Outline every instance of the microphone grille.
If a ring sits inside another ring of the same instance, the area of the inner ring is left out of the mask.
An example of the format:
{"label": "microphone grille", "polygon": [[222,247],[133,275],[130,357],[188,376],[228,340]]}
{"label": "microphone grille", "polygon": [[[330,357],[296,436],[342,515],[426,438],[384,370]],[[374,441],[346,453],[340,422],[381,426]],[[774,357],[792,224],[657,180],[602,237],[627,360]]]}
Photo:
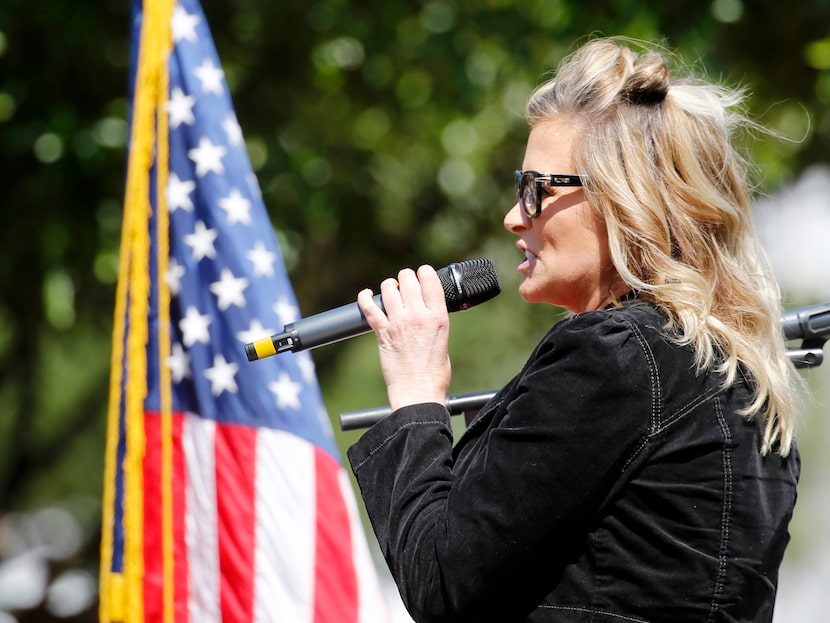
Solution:
{"label": "microphone grille", "polygon": [[487,301],[501,292],[498,274],[491,259],[481,258],[454,263],[437,271],[444,290],[448,311],[452,312],[466,309]]}

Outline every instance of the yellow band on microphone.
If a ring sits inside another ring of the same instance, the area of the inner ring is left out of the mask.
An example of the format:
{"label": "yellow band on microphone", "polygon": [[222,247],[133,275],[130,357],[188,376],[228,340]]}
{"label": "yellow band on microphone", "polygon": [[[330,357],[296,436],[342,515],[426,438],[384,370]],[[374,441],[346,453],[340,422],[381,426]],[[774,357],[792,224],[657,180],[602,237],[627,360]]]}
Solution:
{"label": "yellow band on microphone", "polygon": [[264,358],[270,356],[275,355],[277,352],[271,337],[267,337],[254,341],[253,346],[258,359]]}

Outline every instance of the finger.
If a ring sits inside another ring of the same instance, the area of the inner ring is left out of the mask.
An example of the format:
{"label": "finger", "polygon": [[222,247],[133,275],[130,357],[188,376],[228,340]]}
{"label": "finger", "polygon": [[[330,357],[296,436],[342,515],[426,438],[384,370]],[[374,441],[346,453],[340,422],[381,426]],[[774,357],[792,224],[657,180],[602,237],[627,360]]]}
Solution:
{"label": "finger", "polygon": [[424,265],[418,268],[417,276],[419,280],[423,298],[425,305],[431,310],[446,310],[446,296],[440,280],[434,268],[428,265]]}
{"label": "finger", "polygon": [[421,290],[421,285],[416,274],[412,269],[407,268],[400,271],[398,277],[398,283],[401,298],[405,307],[423,307],[423,296]]}
{"label": "finger", "polygon": [[398,281],[393,278],[387,278],[380,284],[380,290],[382,297],[383,307],[388,317],[392,318],[399,314],[403,308],[403,304],[401,298]]}
{"label": "finger", "polygon": [[357,298],[357,302],[369,325],[374,330],[384,325],[389,320],[383,310],[377,304],[373,298],[374,294],[372,290],[367,288],[359,292]]}

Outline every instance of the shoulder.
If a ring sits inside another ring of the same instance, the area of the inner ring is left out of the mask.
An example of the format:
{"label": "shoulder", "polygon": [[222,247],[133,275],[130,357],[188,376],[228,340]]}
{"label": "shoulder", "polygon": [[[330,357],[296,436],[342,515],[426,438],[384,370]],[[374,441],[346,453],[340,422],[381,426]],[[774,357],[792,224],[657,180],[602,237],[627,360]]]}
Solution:
{"label": "shoulder", "polygon": [[558,322],[541,341],[518,378],[518,391],[541,396],[549,404],[570,404],[575,412],[585,412],[585,405],[596,401],[618,406],[628,401],[655,403],[659,390],[658,362],[654,353],[658,342],[667,342],[662,332],[667,319],[657,307],[640,301],[628,301],[624,306],[577,314]]}
{"label": "shoulder", "polygon": [[667,327],[667,316],[659,307],[640,300],[632,300],[619,307],[577,314],[557,323],[541,341],[520,378],[520,387],[553,395],[551,402],[572,400],[575,409],[579,401],[604,401],[625,411],[625,405],[641,404],[637,410],[647,416],[650,427],[659,420],[666,391],[687,394],[685,387],[698,392],[700,383],[709,384],[704,378],[695,378],[694,355],[690,348],[678,345]]}
{"label": "shoulder", "polygon": [[542,340],[519,375],[504,388],[482,420],[491,422],[491,427],[511,431],[531,431],[538,436],[572,440],[580,452],[594,456],[598,453],[614,459],[618,469],[642,449],[649,434],[655,429],[661,406],[661,377],[651,343],[660,340],[665,318],[658,309],[646,304],[628,303],[624,306],[574,315],[557,323]]}
{"label": "shoulder", "polygon": [[666,314],[659,306],[640,299],[629,299],[617,306],[609,306],[600,310],[575,314],[556,325],[564,330],[570,330],[587,329],[594,326],[599,331],[616,326],[637,326],[660,332],[664,330],[668,319]]}
{"label": "shoulder", "polygon": [[537,355],[542,357],[551,356],[558,358],[566,354],[580,355],[577,359],[589,357],[593,354],[611,364],[615,354],[623,354],[627,357],[635,356],[638,352],[645,356],[652,352],[652,345],[670,342],[666,328],[667,316],[658,306],[636,299],[626,302],[621,306],[576,314],[557,323],[540,343]]}

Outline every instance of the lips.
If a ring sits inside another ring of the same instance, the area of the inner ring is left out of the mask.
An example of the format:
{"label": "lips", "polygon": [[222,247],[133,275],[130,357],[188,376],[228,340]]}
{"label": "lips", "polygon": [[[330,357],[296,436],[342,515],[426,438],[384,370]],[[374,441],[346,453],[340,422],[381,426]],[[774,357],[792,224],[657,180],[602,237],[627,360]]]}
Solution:
{"label": "lips", "polygon": [[528,268],[538,259],[536,255],[528,249],[522,241],[517,242],[517,246],[524,256],[524,258],[517,268],[520,272]]}

